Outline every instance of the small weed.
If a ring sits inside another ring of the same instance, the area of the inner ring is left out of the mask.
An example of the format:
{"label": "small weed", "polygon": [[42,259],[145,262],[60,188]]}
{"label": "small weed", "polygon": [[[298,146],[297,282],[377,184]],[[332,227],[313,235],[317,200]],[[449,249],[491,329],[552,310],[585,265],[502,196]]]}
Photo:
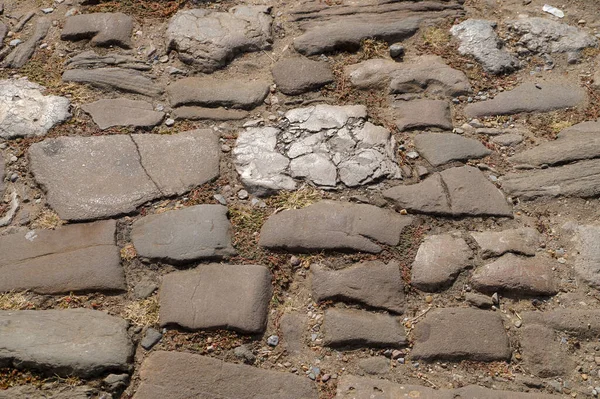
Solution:
{"label": "small weed", "polygon": [[133,302],[125,307],[122,313],[123,317],[138,326],[154,325],[158,323],[159,317],[159,305],[157,295],[146,299]]}
{"label": "small weed", "polygon": [[70,293],[70,294],[59,299],[58,298],[57,307],[64,309],[85,307],[86,301],[90,298],[87,296],[81,296]]}
{"label": "small weed", "polygon": [[563,130],[573,125],[573,123],[569,121],[564,120],[562,121],[556,121],[550,124],[550,127],[553,132],[557,134]]}
{"label": "small weed", "polygon": [[0,368],[0,391],[8,389],[15,386],[29,385],[40,388],[47,380],[29,371],[24,371],[11,368]]}
{"label": "small weed", "polygon": [[134,259],[137,255],[137,253],[132,243],[125,245],[120,251],[120,258],[126,261],[130,261]]}
{"label": "small weed", "polygon": [[9,293],[0,294],[0,310],[27,310],[34,309],[35,305],[31,302],[29,300],[26,293],[12,292],[7,292]]}
{"label": "small weed", "polygon": [[49,229],[53,230],[60,226],[64,224],[64,221],[60,219],[60,217],[53,211],[49,209],[43,209],[39,215],[33,222],[31,227],[34,229]]}

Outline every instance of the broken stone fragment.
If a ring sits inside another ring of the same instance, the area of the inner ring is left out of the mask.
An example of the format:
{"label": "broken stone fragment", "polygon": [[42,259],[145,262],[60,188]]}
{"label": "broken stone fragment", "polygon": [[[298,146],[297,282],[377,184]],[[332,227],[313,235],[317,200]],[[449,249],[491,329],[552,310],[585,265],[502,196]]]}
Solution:
{"label": "broken stone fragment", "polygon": [[90,39],[90,44],[97,46],[107,47],[112,45],[116,45],[125,48],[131,48],[131,36],[133,29],[133,19],[122,13],[94,13],[90,14],[81,14],[67,17],[64,27],[61,34],[61,39],[73,41],[85,39]]}

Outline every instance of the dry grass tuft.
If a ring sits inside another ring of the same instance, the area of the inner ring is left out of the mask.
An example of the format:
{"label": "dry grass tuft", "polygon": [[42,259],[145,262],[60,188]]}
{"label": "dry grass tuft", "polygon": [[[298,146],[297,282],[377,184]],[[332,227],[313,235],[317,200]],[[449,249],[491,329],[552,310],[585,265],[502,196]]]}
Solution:
{"label": "dry grass tuft", "polygon": [[173,15],[189,1],[187,0],[113,0],[109,1],[103,0],[99,4],[89,8],[89,12],[121,12],[143,18],[167,18]]}
{"label": "dry grass tuft", "polygon": [[302,186],[299,190],[293,191],[280,191],[277,195],[272,197],[267,200],[269,206],[275,208],[275,212],[291,209],[300,209],[317,202],[323,198],[323,193],[311,186]]}
{"label": "dry grass tuft", "polygon": [[388,56],[389,52],[389,47],[388,43],[384,41],[380,41],[372,39],[364,39],[361,43],[361,58],[365,59],[378,58],[384,58]]}
{"label": "dry grass tuft", "polygon": [[9,292],[8,293],[0,294],[0,310],[27,310],[34,309],[35,305],[31,302],[29,300],[25,292]]}
{"label": "dry grass tuft", "polygon": [[122,317],[130,321],[134,324],[138,326],[154,325],[158,323],[159,317],[159,305],[157,295],[146,299],[133,302],[125,307],[122,312]]}
{"label": "dry grass tuft", "polygon": [[53,230],[57,228],[64,224],[64,221],[53,211],[49,209],[44,209],[32,223],[32,229],[49,229]]}
{"label": "dry grass tuft", "polygon": [[447,29],[441,27],[433,26],[425,29],[422,35],[423,42],[427,45],[436,48],[440,48],[446,46],[450,43],[451,39],[451,35]]}
{"label": "dry grass tuft", "polygon": [[126,261],[130,261],[134,259],[137,255],[137,253],[132,243],[125,245],[120,251],[120,258]]}

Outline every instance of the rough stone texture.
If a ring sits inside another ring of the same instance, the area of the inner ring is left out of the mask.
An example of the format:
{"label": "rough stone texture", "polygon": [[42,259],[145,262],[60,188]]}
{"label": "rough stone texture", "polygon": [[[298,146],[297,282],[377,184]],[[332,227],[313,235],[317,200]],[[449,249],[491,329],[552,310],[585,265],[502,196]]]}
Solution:
{"label": "rough stone texture", "polygon": [[112,52],[105,55],[100,55],[91,50],[79,53],[68,59],[65,63],[66,67],[70,69],[89,68],[122,67],[121,68],[138,70],[143,71],[148,71],[152,69],[152,65],[148,62],[138,59],[131,55],[123,54],[116,52]]}
{"label": "rough stone texture", "polygon": [[333,271],[316,264],[311,265],[312,285],[312,296],[316,301],[337,300],[356,302],[370,307],[388,310],[395,313],[403,313],[405,308],[404,289],[399,264],[395,262],[391,262],[387,265],[380,261],[372,261],[356,264],[342,270]]}
{"label": "rough stone texture", "polygon": [[495,144],[497,144],[501,146],[511,147],[520,144],[523,140],[523,136],[520,134],[513,134],[507,133],[509,134],[502,134],[491,138],[491,142]]}
{"label": "rough stone texture", "polygon": [[378,253],[383,250],[379,243],[394,246],[399,244],[402,231],[412,223],[413,218],[399,215],[394,212],[376,207],[371,205],[329,201],[322,201],[302,209],[285,211],[272,215],[261,228],[259,245],[266,248],[275,249],[285,249],[290,251],[305,252],[324,250],[346,250]]}
{"label": "rough stone texture", "polygon": [[446,308],[431,310],[415,327],[414,332],[415,342],[411,355],[414,359],[459,361],[466,359],[476,361],[498,361],[511,359],[511,351],[506,333],[500,315],[494,312],[467,308]]}
{"label": "rough stone texture", "polygon": [[315,90],[325,85],[334,81],[334,76],[328,63],[315,61],[306,58],[296,57],[294,58],[288,58],[277,62],[272,69],[272,73],[274,81],[280,91],[285,94],[290,95],[296,95]]}
{"label": "rough stone texture", "polygon": [[449,234],[430,236],[425,238],[418,250],[412,268],[411,284],[417,288],[426,291],[436,291],[441,288],[451,285],[460,272],[465,269],[473,266],[473,253],[463,238]]}
{"label": "rough stone texture", "polygon": [[555,339],[555,334],[553,330],[544,326],[535,324],[533,325],[525,325],[522,330],[521,340],[521,344],[524,362],[529,372],[539,377],[544,378],[559,376],[567,374],[575,367],[564,347],[568,345],[560,345],[560,340]]}
{"label": "rough stone texture", "polygon": [[492,307],[494,303],[491,297],[486,295],[479,294],[471,292],[467,292],[465,295],[465,301],[474,306],[484,309],[488,309]]}
{"label": "rough stone texture", "polygon": [[227,208],[221,205],[198,205],[183,209],[147,216],[134,222],[131,234],[132,241],[139,256],[153,260],[164,261],[172,263],[183,263],[203,259],[222,258],[236,253],[231,244],[230,224],[227,218]]}
{"label": "rough stone texture", "polygon": [[68,225],[54,230],[43,230],[0,236],[0,247],[4,248],[0,253],[0,272],[3,277],[0,281],[0,292],[29,290],[38,293],[47,294],[86,291],[103,291],[126,290],[124,271],[120,265],[119,249],[115,244],[115,221],[110,220],[89,224]]}
{"label": "rough stone texture", "polygon": [[0,399],[13,399],[17,398],[36,399],[89,399],[91,395],[96,394],[102,397],[102,395],[109,395],[105,392],[98,392],[97,389],[87,385],[77,386],[61,386],[57,388],[50,388],[46,387],[40,388],[31,384],[12,387],[2,391],[0,391]]}
{"label": "rough stone texture", "polygon": [[438,128],[444,130],[451,130],[453,126],[450,108],[448,102],[441,100],[436,100],[418,99],[420,100],[402,101],[394,103],[393,113],[397,127],[401,130],[432,128]]}
{"label": "rough stone texture", "polygon": [[480,142],[457,134],[447,133],[420,133],[414,139],[415,149],[433,166],[439,166],[454,161],[465,161],[469,159],[482,158],[492,153]]}
{"label": "rough stone texture", "polygon": [[385,374],[391,370],[390,360],[386,358],[381,356],[375,357],[370,357],[358,360],[358,367],[367,374],[374,375],[380,375]]}
{"label": "rough stone texture", "polygon": [[218,121],[237,120],[241,120],[246,119],[250,114],[246,111],[231,109],[226,109],[221,107],[217,108],[209,108],[193,106],[182,106],[174,109],[172,114],[175,119],[204,120],[214,120]]}
{"label": "rough stone texture", "polygon": [[324,339],[324,344],[331,347],[398,347],[406,345],[406,338],[403,326],[398,321],[395,317],[381,314],[370,313],[362,310],[352,310],[328,309],[325,312],[322,328]]}
{"label": "rough stone texture", "polygon": [[518,173],[509,173],[502,177],[502,187],[505,192],[510,195],[525,200],[530,200],[543,197],[547,198],[560,197],[580,197],[585,198],[594,197],[600,194],[600,161],[596,160],[588,160],[569,165],[558,167],[539,170],[534,170]]}
{"label": "rough stone texture", "polygon": [[48,140],[32,145],[29,150],[30,166],[37,182],[43,186],[47,193],[48,202],[63,220],[86,220],[105,217],[130,212],[143,203],[159,197],[183,193],[218,176],[220,150],[217,137],[210,130],[197,130],[170,136],[152,135],[85,137],[63,137]]}
{"label": "rough stone texture", "polygon": [[492,99],[467,105],[465,108],[465,114],[469,117],[476,117],[500,115],[508,115],[526,112],[547,112],[555,110],[579,106],[587,100],[587,95],[585,91],[577,85],[558,80],[554,82],[528,83],[524,83],[509,91],[501,92]]}
{"label": "rough stone texture", "polygon": [[70,117],[69,108],[70,103],[67,98],[56,96],[44,96],[41,91],[45,89],[36,83],[30,82],[25,78],[14,80],[0,80],[0,138],[9,139],[20,137],[27,137],[40,136],[46,134],[48,130],[57,124],[66,120]]}
{"label": "rough stone texture", "polygon": [[6,171],[5,173],[6,165],[1,151],[0,154],[0,198],[2,198],[4,194],[5,190],[5,182],[4,182]]}
{"label": "rough stone texture", "polygon": [[99,311],[84,309],[60,310],[0,311],[0,366],[5,367],[11,365],[18,368],[36,368],[63,376],[72,374],[85,377],[99,374],[108,371],[126,371],[133,355],[133,347],[127,332],[128,323],[124,320]]}
{"label": "rough stone texture", "polygon": [[600,332],[600,311],[595,309],[591,310],[567,309],[556,309],[551,311],[541,312],[531,311],[522,313],[523,323],[528,325],[531,324],[538,324],[545,325],[558,331],[572,333],[584,338],[596,338]]}
{"label": "rough stone texture", "polygon": [[600,288],[600,226],[588,225],[586,226],[579,226],[576,231],[575,239],[578,251],[578,254],[575,260],[574,268],[578,276],[588,284],[595,288]]}
{"label": "rough stone texture", "polygon": [[298,311],[293,311],[284,314],[280,320],[280,330],[283,338],[280,344],[285,348],[287,352],[293,356],[301,353],[304,347],[305,347],[304,336],[306,329],[307,322],[308,322],[306,313]]}
{"label": "rough stone texture", "polygon": [[558,287],[553,275],[553,264],[546,258],[542,256],[538,256],[530,258],[524,258],[511,254],[506,254],[496,260],[477,269],[473,274],[471,280],[473,287],[479,291],[490,293],[498,292],[506,294],[519,296],[526,295],[555,295],[558,291]]}
{"label": "rough stone texture", "polygon": [[133,397],[135,399],[183,399],[203,397],[207,398],[268,399],[318,399],[318,394],[315,385],[307,378],[286,373],[260,369],[252,366],[229,363],[213,358],[186,353],[158,351],[153,353],[145,359],[141,367],[140,374],[141,383]]}
{"label": "rough stone texture", "polygon": [[530,228],[518,228],[499,231],[472,232],[471,235],[481,249],[480,254],[484,259],[502,255],[509,252],[530,256],[534,256],[540,244],[542,237],[536,229]]}
{"label": "rough stone texture", "polygon": [[193,330],[208,329],[229,329],[246,333],[262,333],[266,327],[268,307],[272,292],[270,271],[265,267],[256,265],[237,265],[209,264],[200,266],[193,270],[171,273],[163,277],[163,281],[160,291],[160,326],[175,324]]}
{"label": "rough stone texture", "polygon": [[82,105],[81,108],[90,115],[94,121],[101,129],[105,129],[115,126],[152,127],[158,125],[164,118],[164,112],[154,111],[152,104],[144,101],[139,101],[122,98],[116,99],[104,99],[91,103]]}
{"label": "rough stone texture", "polygon": [[3,67],[14,68],[20,68],[25,65],[34,53],[40,43],[46,36],[51,25],[51,21],[46,18],[42,18],[37,21],[35,29],[31,37],[29,37],[26,41],[15,48],[6,58],[3,63]]}
{"label": "rough stone texture", "polygon": [[186,105],[197,105],[211,108],[218,107],[227,107],[247,109],[251,109],[263,103],[263,101],[269,93],[269,83],[260,81],[229,80],[201,77],[191,77],[178,80],[167,88],[171,106],[176,107]]}
{"label": "rough stone texture", "polygon": [[473,56],[479,62],[480,62],[485,70],[494,74],[507,73],[511,72],[518,68],[519,64],[518,59],[507,51],[495,31],[496,23],[491,21],[470,19],[452,27],[450,31],[460,42],[459,50],[460,54]]}
{"label": "rough stone texture", "polygon": [[62,80],[66,82],[71,82],[84,83],[107,90],[117,90],[145,95],[145,96],[154,97],[163,93],[163,89],[155,84],[153,80],[149,77],[136,70],[121,68],[98,68],[94,69],[70,69],[65,71],[62,76]]}
{"label": "rough stone texture", "polygon": [[237,6],[232,8],[227,12],[220,12],[203,9],[180,10],[170,21],[166,34],[168,47],[177,51],[181,61],[190,64],[203,73],[209,73],[223,67],[237,55],[243,53],[264,50],[270,48],[271,42],[271,28],[272,20],[267,6]]}
{"label": "rough stone texture", "polygon": [[445,169],[443,172],[434,174],[420,183],[409,185],[399,185],[383,191],[383,196],[394,203],[396,208],[423,213],[460,216],[464,215],[469,216],[483,215],[512,217],[512,210],[501,192],[477,169],[469,166]]}
{"label": "rough stone texture", "polygon": [[345,72],[353,85],[360,89],[388,89],[390,94],[415,93],[426,92],[432,95],[457,96],[469,93],[472,89],[465,74],[446,65],[440,57],[427,55],[419,57],[400,63],[383,59],[372,59],[346,67]]}
{"label": "rough stone texture", "polygon": [[131,36],[133,29],[133,19],[129,16],[122,13],[93,13],[91,14],[82,14],[67,17],[64,27],[61,34],[61,39],[75,41],[75,40],[90,39],[90,44],[97,46],[107,47],[113,45],[119,46],[125,48],[131,48]]}

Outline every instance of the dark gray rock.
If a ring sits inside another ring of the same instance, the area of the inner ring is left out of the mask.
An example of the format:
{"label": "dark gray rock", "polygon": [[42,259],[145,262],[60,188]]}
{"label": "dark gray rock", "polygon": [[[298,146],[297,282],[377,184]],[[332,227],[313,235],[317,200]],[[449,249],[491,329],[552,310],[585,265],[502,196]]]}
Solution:
{"label": "dark gray rock", "polygon": [[131,48],[131,36],[133,29],[133,19],[122,13],[94,13],[90,14],[82,14],[67,17],[61,35],[61,40],[68,40],[72,41],[86,39],[90,39],[90,44],[97,46],[107,47],[112,45],[116,45],[125,48]]}
{"label": "dark gray rock", "polygon": [[444,130],[451,130],[453,126],[451,113],[449,103],[442,100],[438,100],[418,99],[418,100],[394,102],[392,110],[395,120],[397,126],[401,131],[406,130],[415,129],[436,128]]}
{"label": "dark gray rock", "polygon": [[132,100],[124,98],[116,99],[104,99],[91,103],[82,105],[81,108],[90,115],[94,121],[101,129],[105,129],[115,126],[128,126],[148,128],[158,125],[163,119],[165,115],[164,112],[154,111],[152,104],[144,101]]}
{"label": "dark gray rock", "polygon": [[144,349],[149,350],[155,345],[162,339],[162,333],[152,328],[148,328],[144,337],[141,342],[141,345]]}
{"label": "dark gray rock", "polygon": [[491,308],[494,304],[492,299],[490,296],[478,294],[477,293],[467,292],[465,295],[465,300],[472,305],[483,309],[487,309]]}
{"label": "dark gray rock", "polygon": [[491,154],[491,150],[487,148],[479,141],[461,136],[461,135],[449,133],[420,133],[414,139],[415,149],[433,166],[439,166],[454,161],[465,161],[471,159],[482,158]]}
{"label": "dark gray rock", "polygon": [[252,364],[256,361],[256,357],[252,351],[245,345],[242,345],[237,347],[234,350],[234,354],[237,358],[242,359],[245,363]]}
{"label": "dark gray rock", "polygon": [[193,106],[182,106],[174,109],[172,114],[174,118],[178,119],[201,120],[214,120],[218,121],[237,120],[241,120],[246,119],[250,114],[246,111],[231,109],[226,109],[221,107],[217,108],[209,108]]}
{"label": "dark gray rock", "polygon": [[73,82],[89,84],[96,87],[109,90],[116,90],[140,94],[151,97],[159,96],[164,90],[160,87],[149,77],[136,70],[114,67],[116,68],[74,69],[66,70],[61,77],[64,82]]}
{"label": "dark gray rock", "polygon": [[51,25],[51,20],[44,18],[40,18],[37,22],[35,29],[31,37],[14,49],[6,58],[3,62],[3,66],[9,68],[21,68],[31,57],[33,55],[39,44],[46,36]]}
{"label": "dark gray rock", "polygon": [[509,133],[505,134],[501,134],[491,138],[491,142],[498,145],[508,147],[516,146],[522,142],[524,138],[521,134],[514,134]]}
{"label": "dark gray rock", "polygon": [[149,297],[159,288],[157,284],[148,277],[144,276],[134,287],[133,292],[133,296],[137,299],[145,299]]}
{"label": "dark gray rock", "polygon": [[295,58],[289,58],[278,61],[272,68],[272,73],[274,81],[280,91],[285,94],[290,95],[296,95],[315,90],[320,88],[325,85],[334,81],[334,76],[330,66],[324,62],[313,61],[306,58],[297,57]]}
{"label": "dark gray rock", "polygon": [[482,258],[488,258],[502,255],[508,252],[530,256],[534,256],[540,245],[542,237],[536,229],[530,228],[520,228],[516,229],[510,229],[499,231],[472,232],[471,235],[480,248]]}

